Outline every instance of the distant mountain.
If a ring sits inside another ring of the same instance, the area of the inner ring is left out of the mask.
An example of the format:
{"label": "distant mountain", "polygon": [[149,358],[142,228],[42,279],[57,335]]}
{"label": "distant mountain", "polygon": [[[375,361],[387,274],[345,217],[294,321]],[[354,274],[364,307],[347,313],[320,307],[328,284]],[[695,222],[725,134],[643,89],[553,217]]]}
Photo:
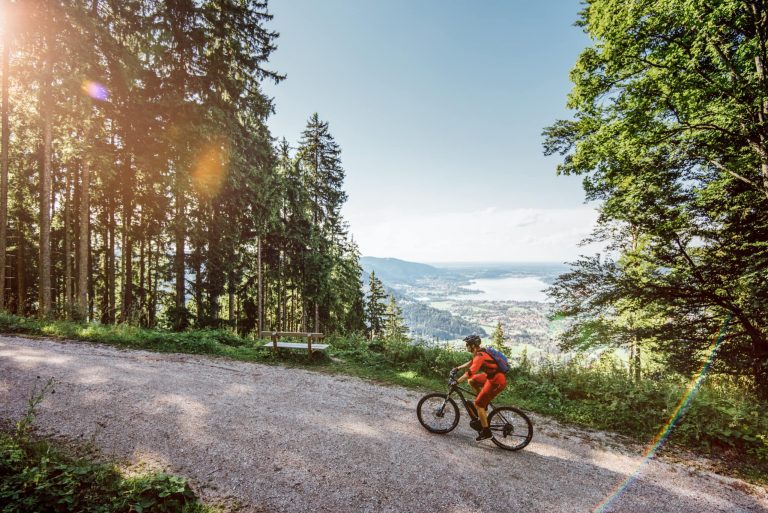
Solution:
{"label": "distant mountain", "polygon": [[446,271],[426,264],[405,261],[394,258],[382,258],[365,256],[360,259],[361,265],[367,276],[372,270],[382,282],[390,284],[411,283],[421,278],[436,277],[446,274]]}

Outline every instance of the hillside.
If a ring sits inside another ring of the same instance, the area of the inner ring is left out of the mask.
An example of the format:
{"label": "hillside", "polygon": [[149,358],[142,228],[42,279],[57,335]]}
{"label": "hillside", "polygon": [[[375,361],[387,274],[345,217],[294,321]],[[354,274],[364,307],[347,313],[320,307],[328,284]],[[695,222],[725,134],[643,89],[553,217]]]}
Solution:
{"label": "hillside", "polygon": [[443,276],[447,273],[444,270],[425,264],[406,261],[394,258],[383,258],[364,256],[360,260],[361,265],[366,274],[375,271],[376,275],[385,283],[411,283],[423,278]]}

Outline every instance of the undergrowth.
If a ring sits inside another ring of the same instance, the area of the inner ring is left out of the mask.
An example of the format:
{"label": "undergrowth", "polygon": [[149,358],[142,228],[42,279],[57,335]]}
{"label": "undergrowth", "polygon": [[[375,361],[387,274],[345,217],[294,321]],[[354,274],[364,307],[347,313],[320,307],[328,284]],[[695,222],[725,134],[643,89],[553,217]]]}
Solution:
{"label": "undergrowth", "polygon": [[125,513],[131,512],[182,513],[212,513],[216,511],[199,502],[184,478],[160,473],[126,477],[113,465],[78,457],[48,441],[33,437],[33,426],[37,407],[46,394],[55,392],[53,378],[41,386],[36,385],[28,402],[26,413],[16,424],[14,429],[0,431],[0,510],[4,513],[48,512]]}

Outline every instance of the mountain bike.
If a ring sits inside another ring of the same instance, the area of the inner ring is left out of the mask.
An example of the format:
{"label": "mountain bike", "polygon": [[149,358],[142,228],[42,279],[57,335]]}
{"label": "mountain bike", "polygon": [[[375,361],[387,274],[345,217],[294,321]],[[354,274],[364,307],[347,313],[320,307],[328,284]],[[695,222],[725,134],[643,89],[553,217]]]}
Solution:
{"label": "mountain bike", "polygon": [[[422,426],[432,433],[445,434],[453,430],[459,423],[460,411],[456,402],[452,396],[457,395],[470,417],[470,426],[477,431],[481,430],[480,422],[474,404],[465,398],[465,393],[471,396],[477,395],[471,391],[458,386],[455,370],[450,372],[448,382],[449,387],[447,393],[430,393],[421,398],[417,406],[417,417]],[[514,451],[522,449],[530,443],[533,435],[533,427],[532,423],[526,414],[517,408],[509,406],[503,406],[495,407],[489,403],[488,423],[493,435],[491,439],[495,445],[503,449]]]}

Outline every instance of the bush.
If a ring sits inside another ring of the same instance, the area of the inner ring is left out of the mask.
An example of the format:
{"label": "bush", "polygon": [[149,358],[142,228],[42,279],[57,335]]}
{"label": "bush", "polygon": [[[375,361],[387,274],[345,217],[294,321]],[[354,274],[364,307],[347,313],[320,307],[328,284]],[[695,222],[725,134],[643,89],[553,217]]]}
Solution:
{"label": "bush", "polygon": [[19,513],[33,511],[60,511],[106,513],[151,512],[165,513],[180,512],[202,512],[210,510],[200,504],[184,478],[159,473],[131,478],[124,478],[114,465],[93,462],[86,459],[70,456],[45,440],[31,441],[30,436],[36,408],[47,392],[54,393],[54,383],[51,379],[40,388],[36,385],[32,392],[25,416],[17,423],[14,433],[0,432],[0,502],[3,506],[3,513]]}
{"label": "bush", "polygon": [[45,441],[29,442],[4,433],[0,433],[0,503],[4,504],[3,513],[10,513],[36,511],[109,512],[163,512],[204,511],[184,478],[160,474],[156,474],[129,479],[122,476],[114,466],[67,456]]}

